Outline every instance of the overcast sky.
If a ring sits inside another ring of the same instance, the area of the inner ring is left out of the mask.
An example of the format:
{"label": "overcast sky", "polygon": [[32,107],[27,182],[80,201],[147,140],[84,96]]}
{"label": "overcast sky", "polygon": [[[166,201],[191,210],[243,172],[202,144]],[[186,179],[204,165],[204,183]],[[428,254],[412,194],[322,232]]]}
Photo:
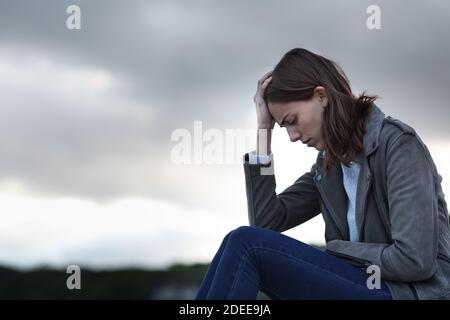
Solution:
{"label": "overcast sky", "polygon": [[[28,267],[44,264],[63,266],[73,264],[106,267],[137,265],[149,267],[166,265],[173,262],[209,262],[228,230],[248,223],[243,171],[239,158],[256,143],[234,153],[237,159],[233,164],[178,165],[172,162],[171,151],[176,143],[170,139],[175,129],[185,128],[194,134],[194,120],[202,121],[203,128],[255,130],[256,116],[252,100],[258,78],[277,63],[285,52],[295,47],[304,47],[334,60],[343,67],[356,93],[366,90],[381,97],[377,104],[386,114],[400,119],[415,128],[429,148],[443,179],[444,193],[449,193],[450,121],[449,105],[450,95],[450,3],[446,1],[276,1],[272,0],[230,1],[17,1],[1,0],[0,8],[0,264]],[[291,143],[285,131],[276,127],[272,146],[276,161],[277,192],[281,192],[311,167],[317,152],[298,143]],[[323,243],[323,219],[319,216],[302,226],[286,232],[302,241]],[[81,30],[68,30],[66,7],[76,3],[81,9]],[[381,30],[368,30],[366,8],[374,3],[381,8]]]}

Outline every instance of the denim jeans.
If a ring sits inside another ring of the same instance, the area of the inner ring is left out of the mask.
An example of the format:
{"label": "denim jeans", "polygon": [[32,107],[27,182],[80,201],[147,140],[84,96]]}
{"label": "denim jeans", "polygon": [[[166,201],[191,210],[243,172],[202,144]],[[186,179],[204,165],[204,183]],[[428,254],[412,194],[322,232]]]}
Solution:
{"label": "denim jeans", "polygon": [[381,288],[368,289],[367,284],[368,274],[362,269],[356,267],[343,260],[283,234],[272,230],[256,227],[242,226],[232,231],[226,235],[211,263],[195,298],[197,300],[256,299],[259,291],[263,292],[272,299],[393,299],[385,283],[381,279]]}

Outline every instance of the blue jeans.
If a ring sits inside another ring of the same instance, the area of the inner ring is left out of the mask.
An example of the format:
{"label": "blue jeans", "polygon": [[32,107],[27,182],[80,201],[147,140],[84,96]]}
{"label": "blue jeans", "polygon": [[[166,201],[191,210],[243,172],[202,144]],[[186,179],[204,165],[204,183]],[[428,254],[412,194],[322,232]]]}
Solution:
{"label": "blue jeans", "polygon": [[211,300],[240,299],[245,300],[256,299],[259,291],[263,292],[272,299],[393,299],[386,285],[381,279],[381,289],[367,289],[367,280],[370,275],[362,269],[352,266],[347,262],[288,236],[272,230],[256,227],[242,226],[232,231],[226,235],[218,251],[214,257],[202,282],[195,299],[200,300],[213,299]]}

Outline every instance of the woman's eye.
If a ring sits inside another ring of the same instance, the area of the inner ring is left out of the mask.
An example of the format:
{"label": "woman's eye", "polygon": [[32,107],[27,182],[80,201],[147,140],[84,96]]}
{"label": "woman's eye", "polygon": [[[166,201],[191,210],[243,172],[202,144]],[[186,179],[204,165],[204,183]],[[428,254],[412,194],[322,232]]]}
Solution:
{"label": "woman's eye", "polygon": [[294,120],[291,120],[289,124],[292,125],[294,125],[296,122],[296,118],[292,119]]}

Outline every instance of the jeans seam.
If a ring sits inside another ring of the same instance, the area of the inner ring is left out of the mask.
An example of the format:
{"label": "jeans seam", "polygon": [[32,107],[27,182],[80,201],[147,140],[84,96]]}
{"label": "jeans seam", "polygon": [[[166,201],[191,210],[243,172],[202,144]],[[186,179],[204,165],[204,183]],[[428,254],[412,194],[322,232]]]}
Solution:
{"label": "jeans seam", "polygon": [[231,299],[231,298],[233,295],[234,290],[241,271],[245,261],[246,261],[249,249],[250,248],[246,248],[245,251],[245,253],[241,261],[235,277],[233,281],[232,286],[228,295],[227,294],[227,299]]}
{"label": "jeans seam", "polygon": [[[234,295],[231,294],[235,292],[234,291],[238,278],[239,280],[240,273],[244,264],[247,260],[247,256],[249,255],[249,251],[253,249],[251,248],[249,248],[245,253],[243,259],[242,259],[237,272],[231,288],[227,298],[229,298],[228,299]],[[279,299],[283,299],[281,296],[268,289],[260,284],[259,287],[264,290],[271,293],[271,294],[275,296]]]}

